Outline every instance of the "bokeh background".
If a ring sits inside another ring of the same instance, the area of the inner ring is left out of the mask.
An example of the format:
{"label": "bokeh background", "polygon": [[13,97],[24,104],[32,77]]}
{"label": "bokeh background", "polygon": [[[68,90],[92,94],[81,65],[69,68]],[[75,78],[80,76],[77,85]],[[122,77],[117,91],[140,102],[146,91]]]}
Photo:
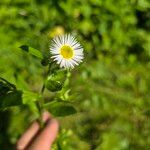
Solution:
{"label": "bokeh background", "polygon": [[[83,46],[85,50],[85,58],[83,64],[73,70],[70,86],[73,98],[76,102],[77,114],[66,117],[57,117],[61,124],[61,129],[60,134],[53,149],[60,150],[146,150],[150,149],[150,0],[0,0],[0,76],[17,85],[18,89],[29,89],[37,92],[41,87],[43,76],[43,67],[37,59],[22,52],[18,47],[24,43],[38,49],[47,54],[49,50],[50,39],[59,34],[72,33],[76,36]],[[24,131],[35,117],[32,110],[23,107],[0,112],[0,150],[11,150],[17,139]]]}

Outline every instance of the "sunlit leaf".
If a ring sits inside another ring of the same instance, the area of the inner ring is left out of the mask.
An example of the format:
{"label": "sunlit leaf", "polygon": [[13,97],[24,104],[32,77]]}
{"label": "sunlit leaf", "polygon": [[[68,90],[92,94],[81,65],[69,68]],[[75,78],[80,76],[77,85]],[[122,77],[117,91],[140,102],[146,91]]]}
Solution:
{"label": "sunlit leaf", "polygon": [[23,94],[22,98],[23,104],[31,104],[29,103],[34,102],[40,99],[41,97],[41,95],[30,91],[23,91]]}
{"label": "sunlit leaf", "polygon": [[27,52],[32,55],[38,58],[43,59],[43,57],[42,53],[38,50],[32,47],[26,45],[23,45],[19,47],[24,51]]}

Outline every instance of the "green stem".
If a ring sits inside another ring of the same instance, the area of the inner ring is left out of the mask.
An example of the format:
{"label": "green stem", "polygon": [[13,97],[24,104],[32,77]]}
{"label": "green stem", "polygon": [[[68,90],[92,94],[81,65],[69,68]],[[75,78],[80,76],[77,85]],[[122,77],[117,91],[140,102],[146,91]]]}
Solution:
{"label": "green stem", "polygon": [[[36,100],[36,105],[38,109],[39,113],[39,119],[38,120],[41,128],[43,128],[44,124],[42,118],[43,110],[43,106],[44,102],[43,98],[41,99],[37,101]],[[42,94],[40,95],[43,95],[45,88],[45,84],[43,84],[42,88],[40,93]]]}
{"label": "green stem", "polygon": [[38,119],[41,129],[43,127],[42,114],[43,113],[40,101],[37,101],[36,104],[37,107],[39,112],[39,119]]}
{"label": "green stem", "polygon": [[42,96],[43,95],[45,88],[45,84],[43,84],[41,91]]}
{"label": "green stem", "polygon": [[[41,100],[37,101],[37,103],[36,104],[39,111],[39,117],[40,115],[39,119],[40,127],[43,128],[44,124],[43,119],[42,121],[43,107],[44,103],[44,99],[42,98]],[[45,88],[45,84],[44,82],[41,90],[40,92],[42,96],[43,95]],[[48,70],[47,75],[50,71],[50,64]]]}

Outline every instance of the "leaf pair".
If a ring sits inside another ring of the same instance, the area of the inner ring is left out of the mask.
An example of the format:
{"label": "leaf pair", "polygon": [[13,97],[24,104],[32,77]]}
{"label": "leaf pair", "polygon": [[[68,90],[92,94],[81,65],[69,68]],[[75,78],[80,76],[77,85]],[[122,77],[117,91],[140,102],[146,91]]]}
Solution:
{"label": "leaf pair", "polygon": [[11,107],[23,105],[28,104],[35,101],[39,100],[40,96],[40,95],[29,91],[25,91],[17,90],[17,88],[12,84],[3,78],[0,77],[0,108],[1,110],[4,109]]}
{"label": "leaf pair", "polygon": [[22,97],[22,91],[17,90],[15,86],[15,85],[12,84],[3,78],[0,77],[0,109],[4,109],[12,106],[21,105],[22,103],[21,99]]}

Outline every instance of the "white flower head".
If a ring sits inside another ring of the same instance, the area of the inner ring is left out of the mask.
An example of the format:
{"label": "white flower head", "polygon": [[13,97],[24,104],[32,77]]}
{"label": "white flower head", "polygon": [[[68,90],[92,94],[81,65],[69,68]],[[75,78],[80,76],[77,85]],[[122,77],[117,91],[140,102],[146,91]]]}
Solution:
{"label": "white flower head", "polygon": [[78,65],[81,61],[82,63],[83,57],[84,59],[83,49],[79,42],[77,41],[75,37],[69,34],[64,34],[66,35],[61,35],[56,37],[53,39],[50,47],[50,51],[52,55],[52,57],[51,58],[59,64],[61,68],[71,68],[73,69],[75,65]]}

